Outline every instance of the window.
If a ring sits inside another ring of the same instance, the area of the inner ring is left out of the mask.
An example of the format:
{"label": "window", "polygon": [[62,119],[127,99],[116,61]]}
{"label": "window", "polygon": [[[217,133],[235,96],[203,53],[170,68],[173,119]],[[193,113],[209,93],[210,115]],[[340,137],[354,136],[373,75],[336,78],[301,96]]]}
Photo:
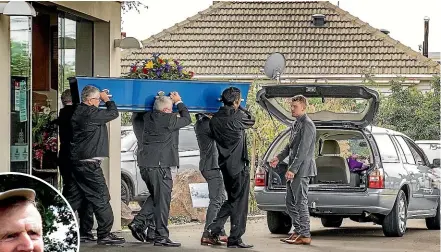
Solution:
{"label": "window", "polygon": [[32,105],[30,101],[30,92],[32,85],[32,19],[28,17],[18,16],[10,16],[10,56],[11,64],[10,64],[11,78],[10,82],[11,88],[10,120],[11,125],[10,132],[11,147],[10,145],[11,158],[10,171],[30,174],[30,162],[32,155],[30,155],[30,144],[32,141],[30,118],[30,114]]}
{"label": "window", "polygon": [[344,158],[347,158],[353,154],[357,154],[358,155],[360,159],[369,161],[371,156],[370,149],[368,145],[368,144],[364,138],[363,138],[354,137],[347,140],[338,140],[339,145],[340,149],[340,156]]}
{"label": "window", "polygon": [[379,149],[380,155],[383,163],[398,163],[399,161],[398,155],[395,146],[392,141],[389,135],[383,134],[377,134],[373,136],[375,140]]}
{"label": "window", "polygon": [[125,152],[130,150],[137,141],[136,136],[133,131],[123,131],[122,130],[121,135],[125,134],[125,135],[121,137],[121,151]]}
{"label": "window", "polygon": [[404,153],[405,160],[404,161],[409,164],[416,164],[415,161],[414,157],[411,150],[408,145],[407,143],[402,136],[395,136]]}
{"label": "window", "polygon": [[424,164],[425,166],[425,158],[421,155],[419,150],[412,144],[411,144],[408,139],[406,142],[407,142],[409,146],[414,158],[416,162],[416,164]]}

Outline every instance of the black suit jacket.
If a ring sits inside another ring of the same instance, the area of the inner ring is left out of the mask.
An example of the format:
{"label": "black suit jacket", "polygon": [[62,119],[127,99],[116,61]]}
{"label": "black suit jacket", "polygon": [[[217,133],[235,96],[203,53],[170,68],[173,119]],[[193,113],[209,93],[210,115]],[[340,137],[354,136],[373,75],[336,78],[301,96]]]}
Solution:
{"label": "black suit jacket", "polygon": [[213,137],[216,141],[219,154],[219,165],[221,169],[227,171],[230,176],[234,176],[241,172],[245,167],[249,165],[248,151],[247,150],[245,129],[251,128],[255,123],[255,119],[249,112],[242,108],[235,110],[233,107],[225,106],[220,108],[218,112],[216,112],[210,121],[210,126]]}
{"label": "black suit jacket", "polygon": [[142,148],[139,152],[138,160],[139,166],[148,167],[164,167],[179,166],[179,155],[178,151],[179,135],[179,129],[191,124],[191,118],[187,108],[182,102],[177,105],[180,117],[175,113],[165,113],[158,111],[150,111],[144,114],[143,118],[144,120],[144,128],[142,138]]}
{"label": "black suit jacket", "polygon": [[75,161],[100,157],[108,157],[109,155],[108,133],[106,123],[116,119],[119,115],[116,104],[112,100],[105,103],[107,109],[100,109],[94,106],[89,106],[83,103],[77,105],[72,116],[72,124],[73,136],[70,147],[71,147],[71,158]]}
{"label": "black suit jacket", "polygon": [[200,153],[200,158],[199,167],[200,171],[206,171],[214,169],[219,169],[218,160],[218,151],[209,126],[210,118],[206,116],[202,116],[202,117],[198,119],[195,125],[195,132],[197,139],[199,147]]}
{"label": "black suit jacket", "polygon": [[60,110],[58,118],[54,121],[59,127],[60,148],[59,151],[59,159],[64,161],[70,159],[70,141],[71,143],[73,137],[73,133],[71,121],[75,108],[73,105],[67,105],[60,109]]}

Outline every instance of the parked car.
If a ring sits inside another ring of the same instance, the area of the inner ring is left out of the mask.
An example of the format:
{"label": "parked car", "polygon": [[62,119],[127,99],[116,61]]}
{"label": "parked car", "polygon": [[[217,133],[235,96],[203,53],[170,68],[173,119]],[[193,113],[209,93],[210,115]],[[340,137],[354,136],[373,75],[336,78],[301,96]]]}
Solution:
{"label": "parked car", "polygon": [[[147,187],[141,176],[140,171],[137,165],[137,140],[132,127],[126,127],[123,129],[125,134],[121,139],[121,200],[127,204],[131,201],[136,201],[141,204],[143,203],[149,194]],[[176,167],[172,167],[172,175],[175,176],[178,171],[189,169],[199,169],[199,149],[193,126],[187,126],[179,130],[179,144],[178,148],[179,150],[180,164],[179,169]]]}
{"label": "parked car", "polygon": [[440,161],[441,141],[439,140],[420,140],[414,142],[424,151],[432,165],[439,167],[440,167]]}
{"label": "parked car", "polygon": [[[440,190],[430,175],[433,168],[423,150],[411,139],[402,133],[382,128],[370,126],[378,110],[379,104],[378,92],[362,86],[320,85],[273,86],[264,86],[257,94],[257,102],[275,118],[289,126],[295,120],[291,115],[286,98],[299,94],[310,98],[311,106],[308,115],[315,123],[317,131],[316,146],[316,161],[318,174],[310,183],[308,198],[310,215],[320,218],[324,227],[340,227],[345,217],[357,222],[373,222],[382,226],[385,235],[399,237],[405,234],[407,219],[426,219],[427,229],[440,229]],[[255,174],[255,196],[259,209],[267,211],[267,222],[270,232],[280,234],[288,233],[291,228],[291,219],[286,213],[285,201],[286,189],[284,175],[287,169],[287,159],[280,162],[276,168],[270,168],[269,161],[285,147],[289,139],[289,128],[274,139]],[[366,170],[356,173],[350,172],[346,158],[353,153],[365,155],[369,166]],[[344,107],[335,107],[336,101]]]}

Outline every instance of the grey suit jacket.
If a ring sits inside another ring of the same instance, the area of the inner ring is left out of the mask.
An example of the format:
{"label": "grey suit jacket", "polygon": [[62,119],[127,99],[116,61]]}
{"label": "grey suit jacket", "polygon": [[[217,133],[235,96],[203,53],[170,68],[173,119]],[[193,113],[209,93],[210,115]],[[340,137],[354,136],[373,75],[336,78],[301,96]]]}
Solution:
{"label": "grey suit jacket", "polygon": [[315,149],[316,129],[314,123],[306,114],[301,117],[297,119],[293,126],[291,128],[291,134],[290,141],[281,153],[277,156],[280,161],[284,160],[288,155],[289,157],[288,170],[300,177],[311,177],[317,175],[317,170],[314,157],[315,153]]}

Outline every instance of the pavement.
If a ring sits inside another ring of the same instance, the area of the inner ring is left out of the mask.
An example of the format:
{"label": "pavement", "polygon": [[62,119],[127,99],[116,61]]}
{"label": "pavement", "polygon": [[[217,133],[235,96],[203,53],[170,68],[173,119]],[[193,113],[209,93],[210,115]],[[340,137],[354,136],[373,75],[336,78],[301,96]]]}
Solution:
{"label": "pavement", "polygon": [[[277,252],[291,251],[300,252],[304,251],[337,252],[410,252],[416,251],[421,252],[440,252],[440,231],[435,231],[427,230],[424,220],[409,220],[407,233],[402,238],[396,238],[384,237],[381,226],[370,223],[356,223],[346,218],[341,228],[326,228],[322,227],[320,220],[315,218],[311,219],[311,224],[312,244],[309,246],[302,246],[285,244],[279,241],[285,235],[273,235],[268,232],[265,218],[256,218],[248,220],[246,233],[242,239],[247,243],[253,244],[255,248],[249,249],[245,249],[242,251],[257,252],[268,252],[272,250],[277,250]],[[200,239],[203,227],[203,224],[184,225],[170,226],[170,239],[183,243],[181,248],[172,248],[156,247],[150,244],[143,244],[134,240],[129,232],[120,233],[127,239],[127,243],[122,246],[106,246],[94,244],[81,244],[80,251],[97,252],[123,252],[152,251],[156,252],[177,251],[183,252],[200,251],[224,251],[241,250],[239,249],[229,249],[225,246],[215,247],[200,246]]]}

